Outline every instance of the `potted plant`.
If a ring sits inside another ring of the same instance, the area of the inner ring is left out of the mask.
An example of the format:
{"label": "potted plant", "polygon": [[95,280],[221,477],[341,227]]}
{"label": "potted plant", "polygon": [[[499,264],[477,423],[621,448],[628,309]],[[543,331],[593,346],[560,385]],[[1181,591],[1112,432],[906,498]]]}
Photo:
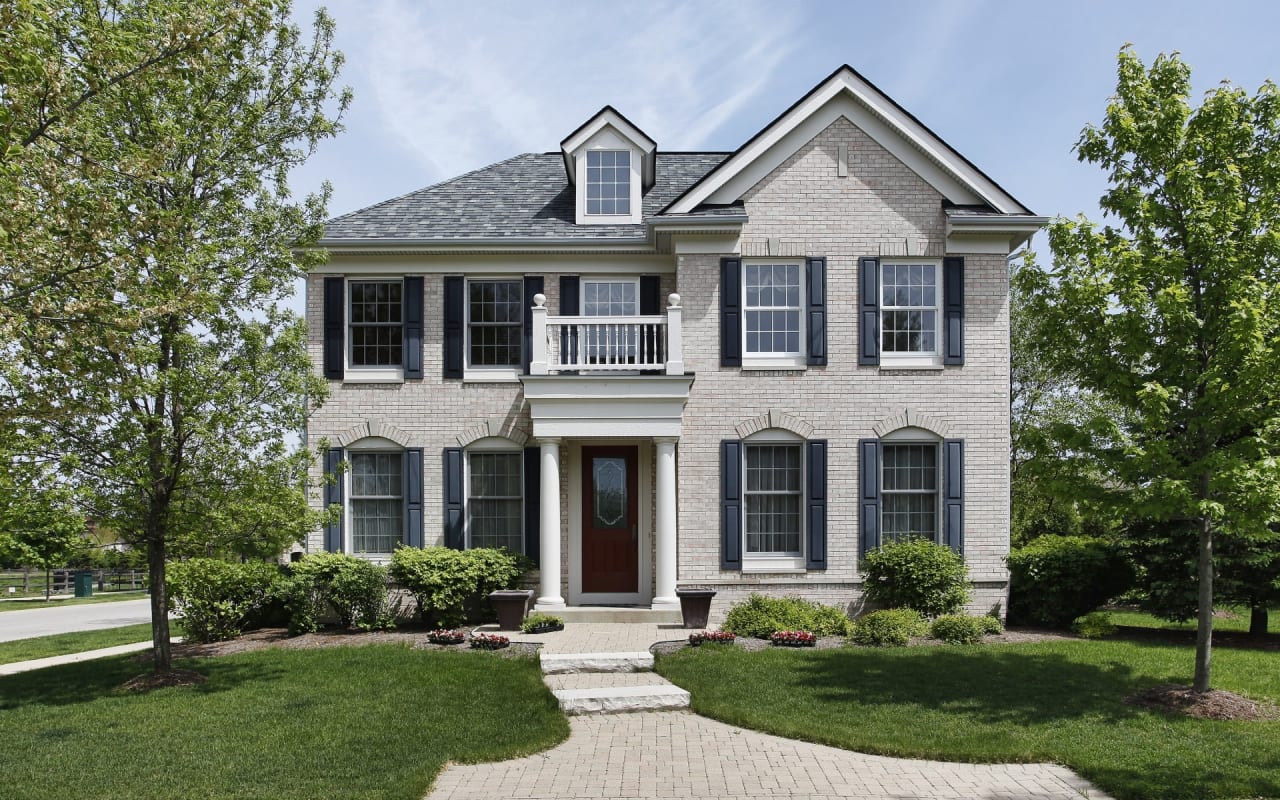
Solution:
{"label": "potted plant", "polygon": [[707,589],[677,589],[676,594],[680,601],[683,622],[685,629],[697,629],[706,627],[709,619],[711,603],[716,591]]}
{"label": "potted plant", "polygon": [[535,613],[526,618],[521,624],[521,630],[527,634],[538,634],[564,630],[564,621],[560,617],[543,613]]}
{"label": "potted plant", "polygon": [[694,633],[689,636],[689,644],[694,647],[697,647],[704,643],[733,644],[736,639],[736,635],[732,632],[726,631],[703,631]]}
{"label": "potted plant", "polygon": [[461,630],[435,629],[428,634],[428,641],[434,644],[447,645],[452,645],[461,644],[466,638],[465,632]]}
{"label": "potted plant", "polygon": [[469,645],[472,649],[493,650],[505,648],[509,646],[509,639],[505,636],[494,634],[477,633],[469,640]]}
{"label": "potted plant", "polygon": [[802,631],[778,631],[771,634],[770,639],[771,643],[776,646],[791,647],[814,647],[818,639],[812,632]]}

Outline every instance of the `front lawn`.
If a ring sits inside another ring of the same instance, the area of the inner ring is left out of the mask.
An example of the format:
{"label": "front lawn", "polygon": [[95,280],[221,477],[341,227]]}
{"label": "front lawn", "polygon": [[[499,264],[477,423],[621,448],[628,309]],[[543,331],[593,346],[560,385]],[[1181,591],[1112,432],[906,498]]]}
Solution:
{"label": "front lawn", "polygon": [[[1132,627],[1182,631],[1195,631],[1197,623],[1194,619],[1183,622],[1172,622],[1158,618],[1148,613],[1135,610],[1105,610],[1115,625]],[[1226,615],[1215,618],[1213,627],[1216,632],[1248,632],[1250,623],[1250,610],[1245,607],[1230,607],[1218,610]],[[1273,634],[1280,634],[1280,608],[1268,610],[1268,633]]]}
{"label": "front lawn", "polygon": [[[754,653],[728,646],[687,649],[659,659],[656,670],[691,693],[694,711],[731,724],[867,753],[969,762],[1056,762],[1066,764],[1120,800],[1226,797],[1280,797],[1280,722],[1219,722],[1169,716],[1123,704],[1120,699],[1140,688],[1167,683],[1190,683],[1193,652],[1186,647],[1116,641],[1055,641],[1032,644],[798,651],[774,649]],[[1280,652],[1215,648],[1215,687],[1280,702]]]}
{"label": "front lawn", "polygon": [[[0,665],[98,649],[152,640],[152,631],[150,622],[134,625],[75,632],[0,642]],[[181,621],[170,620],[171,637],[179,637],[184,633]]]}
{"label": "front lawn", "polygon": [[147,668],[126,656],[0,678],[0,771],[7,800],[80,797],[144,800],[151,798],[388,798],[421,799],[446,761],[476,762],[508,759],[545,749],[567,738],[568,726],[533,659],[503,658],[484,653],[429,652],[389,644],[304,650],[273,649],[175,664],[208,675],[207,684],[136,695],[119,694],[115,687]]}

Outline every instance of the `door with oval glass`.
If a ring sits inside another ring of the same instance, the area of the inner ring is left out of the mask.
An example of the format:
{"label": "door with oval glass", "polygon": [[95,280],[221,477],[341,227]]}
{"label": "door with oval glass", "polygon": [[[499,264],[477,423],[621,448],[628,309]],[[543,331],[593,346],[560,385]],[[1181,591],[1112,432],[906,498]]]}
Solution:
{"label": "door with oval glass", "polygon": [[639,539],[638,528],[637,475],[637,448],[633,446],[584,446],[582,452],[584,466],[582,494],[582,592],[587,593],[630,593],[638,591]]}

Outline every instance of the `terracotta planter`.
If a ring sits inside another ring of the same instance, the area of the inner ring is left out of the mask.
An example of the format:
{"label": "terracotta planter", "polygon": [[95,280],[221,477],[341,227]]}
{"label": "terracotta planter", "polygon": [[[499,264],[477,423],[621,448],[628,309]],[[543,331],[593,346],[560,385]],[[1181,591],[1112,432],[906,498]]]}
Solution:
{"label": "terracotta planter", "polygon": [[500,590],[489,593],[488,599],[497,614],[498,620],[498,626],[500,630],[519,630],[534,596],[534,590]]}
{"label": "terracotta planter", "polygon": [[676,589],[676,595],[680,599],[684,629],[706,629],[712,600],[717,591],[704,589]]}

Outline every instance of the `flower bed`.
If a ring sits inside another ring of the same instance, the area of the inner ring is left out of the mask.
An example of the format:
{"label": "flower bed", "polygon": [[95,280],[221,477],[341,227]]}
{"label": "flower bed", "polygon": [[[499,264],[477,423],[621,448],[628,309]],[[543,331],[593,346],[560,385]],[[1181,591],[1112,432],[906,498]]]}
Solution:
{"label": "flower bed", "polygon": [[731,644],[735,641],[736,637],[734,633],[726,631],[704,631],[695,633],[689,635],[689,645],[696,647],[704,643],[718,643]]}
{"label": "flower bed", "polygon": [[428,641],[434,644],[447,645],[452,645],[461,644],[466,638],[465,632],[461,630],[438,629],[431,631],[428,635]]}
{"label": "flower bed", "polygon": [[564,620],[556,616],[540,613],[535,613],[526,618],[521,625],[522,632],[528,634],[538,634],[564,630]]}
{"label": "flower bed", "polygon": [[817,638],[813,633],[806,631],[779,631],[772,634],[770,638],[771,643],[775,646],[792,647],[814,647],[817,642]]}
{"label": "flower bed", "polygon": [[510,643],[508,638],[504,636],[492,634],[477,633],[469,640],[469,645],[472,649],[491,650],[496,650],[508,647]]}

